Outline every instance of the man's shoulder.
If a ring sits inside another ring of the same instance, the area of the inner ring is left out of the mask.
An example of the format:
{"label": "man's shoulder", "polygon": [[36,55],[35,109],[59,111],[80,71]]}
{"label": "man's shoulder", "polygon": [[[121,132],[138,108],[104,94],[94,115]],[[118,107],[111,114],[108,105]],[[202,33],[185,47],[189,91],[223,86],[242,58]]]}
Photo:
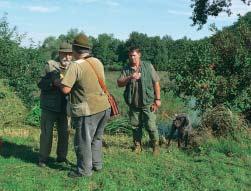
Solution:
{"label": "man's shoulder", "polygon": [[142,64],[146,65],[150,65],[151,66],[152,65],[151,61],[148,61],[144,60],[140,62],[142,62]]}
{"label": "man's shoulder", "polygon": [[90,57],[85,60],[90,60],[91,61],[98,64],[102,64],[103,65],[102,63],[98,58],[94,57]]}
{"label": "man's shoulder", "polygon": [[46,64],[47,64],[51,66],[58,66],[59,64],[60,63],[54,60],[48,60]]}
{"label": "man's shoulder", "polygon": [[99,63],[103,64],[102,63],[98,58],[93,57],[89,57],[85,59],[81,59],[73,61],[73,65],[75,63],[76,64],[80,64],[86,62],[90,61],[88,62],[92,61],[91,62]]}
{"label": "man's shoulder", "polygon": [[84,62],[84,60],[82,59],[78,59],[80,60],[74,60],[71,65],[72,68],[73,66],[72,65],[80,64]]}
{"label": "man's shoulder", "polygon": [[123,66],[122,70],[125,71],[131,70],[131,68],[130,64],[127,64]]}
{"label": "man's shoulder", "polygon": [[56,70],[59,70],[60,66],[60,63],[54,60],[48,60],[45,64],[44,68],[45,70],[44,69],[45,73],[47,73],[52,72]]}
{"label": "man's shoulder", "polygon": [[152,69],[152,65],[150,61],[144,61],[146,60],[142,61],[141,62],[140,67],[143,68],[145,69],[143,70],[151,70]]}
{"label": "man's shoulder", "polygon": [[80,60],[75,60],[77,61],[71,61],[71,63],[68,68],[67,71],[70,71],[77,70],[79,67],[80,62],[81,64]]}

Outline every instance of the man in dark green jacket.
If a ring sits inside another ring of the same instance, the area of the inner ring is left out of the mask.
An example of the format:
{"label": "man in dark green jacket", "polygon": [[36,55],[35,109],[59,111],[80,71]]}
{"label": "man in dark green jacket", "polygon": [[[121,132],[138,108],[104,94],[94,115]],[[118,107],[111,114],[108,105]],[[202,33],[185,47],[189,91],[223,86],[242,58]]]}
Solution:
{"label": "man in dark green jacket", "polygon": [[133,128],[133,139],[135,146],[134,152],[139,153],[142,151],[141,143],[142,135],[142,128],[145,127],[149,134],[153,149],[153,154],[155,155],[159,153],[159,144],[158,146],[159,139],[158,132],[156,124],[156,115],[155,113],[161,104],[160,95],[160,90],[159,77],[152,65],[148,62],[141,61],[141,53],[139,48],[133,48],[129,50],[129,65],[125,67],[122,71],[117,83],[119,87],[126,87],[124,93],[124,97],[126,102],[129,107],[129,115],[131,124]]}
{"label": "man in dark green jacket", "polygon": [[67,162],[66,158],[68,149],[68,125],[66,111],[66,107],[67,101],[65,95],[61,92],[59,87],[60,81],[63,77],[72,59],[72,52],[71,45],[67,43],[61,43],[59,51],[59,57],[58,61],[50,60],[46,63],[43,76],[38,84],[38,85],[41,90],[40,100],[41,114],[41,124],[40,145],[39,166],[44,167],[46,166],[46,163],[51,151],[52,144],[53,138],[53,128],[56,123],[58,133],[57,152],[57,157],[56,161],[61,163],[62,162]]}

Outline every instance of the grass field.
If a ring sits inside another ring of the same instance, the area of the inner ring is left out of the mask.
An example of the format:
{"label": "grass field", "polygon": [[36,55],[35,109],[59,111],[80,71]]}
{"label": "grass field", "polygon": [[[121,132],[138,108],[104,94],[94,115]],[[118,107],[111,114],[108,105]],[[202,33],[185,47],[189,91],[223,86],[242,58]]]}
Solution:
{"label": "grass field", "polygon": [[[1,95],[0,102],[0,114],[1,118],[0,125],[0,136],[3,140],[3,144],[0,148],[0,190],[25,190],[70,190],[104,190],[111,191],[116,190],[141,191],[183,190],[250,190],[251,186],[251,150],[250,131],[245,132],[245,136],[241,139],[236,141],[225,138],[212,138],[199,147],[198,151],[192,150],[178,150],[174,141],[170,148],[161,147],[161,154],[157,157],[152,156],[151,150],[148,146],[147,136],[144,137],[144,150],[141,155],[136,155],[131,152],[132,141],[130,136],[123,134],[105,135],[106,147],[103,148],[104,154],[104,169],[98,173],[94,173],[92,177],[75,179],[71,179],[66,176],[71,167],[61,166],[55,162],[55,143],[57,139],[56,132],[54,134],[54,141],[53,148],[49,162],[48,167],[44,168],[38,168],[37,163],[39,143],[39,128],[31,127],[23,123],[27,111],[15,94],[6,87],[1,79],[0,81],[0,91]],[[158,113],[159,121],[167,118],[177,111],[186,110],[182,102],[171,96],[167,96],[163,95],[163,109]],[[121,89],[116,88],[114,81],[118,74],[114,75],[107,75],[108,85],[117,98],[122,109],[123,116],[126,114],[126,107],[123,102]],[[70,137],[68,159],[75,164],[76,159],[72,143],[74,131],[70,130],[71,135]],[[165,109],[171,105],[174,108]]]}

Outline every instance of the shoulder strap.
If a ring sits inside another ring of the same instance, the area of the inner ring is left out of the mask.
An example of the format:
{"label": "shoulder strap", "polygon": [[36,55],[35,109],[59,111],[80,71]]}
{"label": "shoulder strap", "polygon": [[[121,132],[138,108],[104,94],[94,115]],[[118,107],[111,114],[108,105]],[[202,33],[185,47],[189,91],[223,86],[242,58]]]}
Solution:
{"label": "shoulder strap", "polygon": [[110,94],[107,88],[107,87],[104,82],[99,76],[95,68],[91,62],[86,59],[85,60],[86,62],[90,64],[90,65],[94,71],[97,77],[99,84],[104,92],[107,96],[110,96]]}

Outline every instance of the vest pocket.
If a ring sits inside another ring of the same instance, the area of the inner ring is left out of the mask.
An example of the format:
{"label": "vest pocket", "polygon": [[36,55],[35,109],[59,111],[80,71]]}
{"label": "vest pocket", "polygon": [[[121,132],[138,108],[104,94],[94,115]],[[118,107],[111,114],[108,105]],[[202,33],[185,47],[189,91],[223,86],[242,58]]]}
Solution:
{"label": "vest pocket", "polygon": [[150,98],[154,97],[154,90],[148,89],[147,87],[146,92],[146,93]]}

